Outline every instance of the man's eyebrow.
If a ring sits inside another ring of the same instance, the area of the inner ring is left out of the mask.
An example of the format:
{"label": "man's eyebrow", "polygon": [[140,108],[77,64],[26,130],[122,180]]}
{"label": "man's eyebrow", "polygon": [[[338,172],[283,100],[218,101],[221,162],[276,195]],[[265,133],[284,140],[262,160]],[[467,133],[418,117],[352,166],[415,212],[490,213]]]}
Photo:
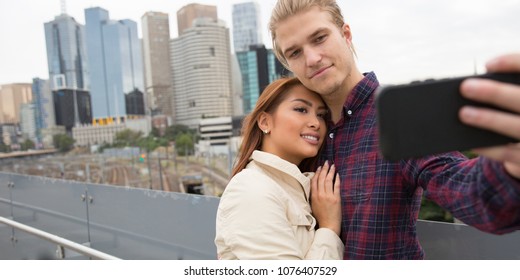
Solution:
{"label": "man's eyebrow", "polygon": [[[307,37],[307,40],[310,40],[315,37],[320,33],[329,29],[325,27],[321,27],[316,30],[311,34]],[[284,56],[288,56],[286,54],[292,51],[298,47],[294,46],[295,45],[289,47],[283,51]]]}

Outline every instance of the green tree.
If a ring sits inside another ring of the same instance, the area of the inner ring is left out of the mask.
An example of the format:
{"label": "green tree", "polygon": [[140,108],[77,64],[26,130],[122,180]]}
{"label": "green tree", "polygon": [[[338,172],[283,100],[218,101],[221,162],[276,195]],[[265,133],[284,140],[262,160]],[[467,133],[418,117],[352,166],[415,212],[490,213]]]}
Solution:
{"label": "green tree", "polygon": [[6,153],[11,151],[10,150],[9,146],[6,145],[2,142],[0,142],[0,152]]}
{"label": "green tree", "polygon": [[191,131],[188,126],[182,125],[173,125],[166,128],[164,136],[167,140],[172,141],[174,141],[177,137],[178,135],[188,133],[194,134],[195,133],[192,129]]}
{"label": "green tree", "polygon": [[175,140],[175,145],[177,152],[180,156],[184,156],[189,154],[193,149],[193,138],[192,134],[188,133],[182,133],[177,136]]}
{"label": "green tree", "polygon": [[150,152],[154,150],[158,147],[159,147],[159,142],[158,142],[156,137],[154,137],[150,134],[148,137],[140,138],[137,144],[140,148],[146,151]]}
{"label": "green tree", "polygon": [[74,143],[74,139],[65,134],[58,134],[53,136],[53,142],[55,147],[61,152],[66,152],[72,149]]}
{"label": "green tree", "polygon": [[35,145],[36,144],[32,141],[28,139],[25,140],[25,141],[21,143],[21,149],[22,151],[26,151],[30,149],[34,149]]}
{"label": "green tree", "polygon": [[434,202],[425,198],[423,198],[421,202],[421,207],[419,215],[419,219],[446,222],[452,222],[454,221],[453,217],[450,213],[439,206]]}
{"label": "green tree", "polygon": [[116,147],[137,146],[139,142],[139,141],[142,137],[142,132],[140,131],[136,131],[129,129],[124,129],[124,130],[117,132],[115,136],[114,147]]}
{"label": "green tree", "polygon": [[157,137],[155,138],[161,137],[160,132],[160,130],[158,128],[154,127],[152,127],[151,134],[152,136]]}

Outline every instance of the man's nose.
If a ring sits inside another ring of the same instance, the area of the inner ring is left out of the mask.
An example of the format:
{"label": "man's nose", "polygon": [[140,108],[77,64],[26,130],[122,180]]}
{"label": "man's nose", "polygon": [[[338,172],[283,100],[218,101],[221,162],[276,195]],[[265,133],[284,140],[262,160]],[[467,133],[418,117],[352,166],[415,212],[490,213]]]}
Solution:
{"label": "man's nose", "polygon": [[313,48],[308,48],[305,50],[305,54],[307,66],[313,66],[320,62],[321,60],[321,55],[318,50],[317,50]]}

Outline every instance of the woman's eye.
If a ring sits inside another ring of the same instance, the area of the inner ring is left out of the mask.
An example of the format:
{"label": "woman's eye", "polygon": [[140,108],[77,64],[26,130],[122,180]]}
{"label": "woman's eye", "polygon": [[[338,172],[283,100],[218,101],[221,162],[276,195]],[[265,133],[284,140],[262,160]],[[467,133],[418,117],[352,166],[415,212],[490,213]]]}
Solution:
{"label": "woman's eye", "polygon": [[328,113],[329,112],[324,111],[326,112],[320,112],[316,115],[319,117],[325,119]]}
{"label": "woman's eye", "polygon": [[301,113],[306,113],[307,111],[307,109],[298,107],[299,108],[295,108],[294,110]]}

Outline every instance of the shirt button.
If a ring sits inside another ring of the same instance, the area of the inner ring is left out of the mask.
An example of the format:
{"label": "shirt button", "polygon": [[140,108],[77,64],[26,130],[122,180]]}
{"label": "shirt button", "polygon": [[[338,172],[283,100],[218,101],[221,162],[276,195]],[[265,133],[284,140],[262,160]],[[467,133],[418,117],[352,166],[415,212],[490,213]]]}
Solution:
{"label": "shirt button", "polygon": [[352,115],[352,111],[350,110],[348,110],[347,113],[350,117]]}
{"label": "shirt button", "polygon": [[333,139],[334,135],[335,134],[331,132],[329,135],[329,138]]}

